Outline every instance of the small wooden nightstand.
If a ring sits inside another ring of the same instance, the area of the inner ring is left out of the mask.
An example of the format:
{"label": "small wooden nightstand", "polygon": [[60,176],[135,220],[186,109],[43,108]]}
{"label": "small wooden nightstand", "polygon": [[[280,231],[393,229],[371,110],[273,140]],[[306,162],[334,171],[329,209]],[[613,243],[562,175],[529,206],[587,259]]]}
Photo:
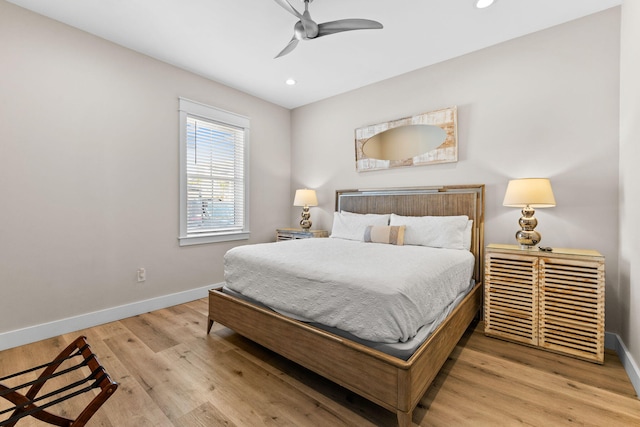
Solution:
{"label": "small wooden nightstand", "polygon": [[280,241],[313,238],[325,238],[329,236],[328,230],[305,230],[298,228],[281,228],[276,230],[276,240]]}
{"label": "small wooden nightstand", "polygon": [[529,345],[599,363],[604,362],[604,317],[605,273],[604,258],[598,251],[556,248],[551,253],[535,249],[522,249],[515,245],[501,245],[493,244],[486,247],[485,264],[485,334]]}

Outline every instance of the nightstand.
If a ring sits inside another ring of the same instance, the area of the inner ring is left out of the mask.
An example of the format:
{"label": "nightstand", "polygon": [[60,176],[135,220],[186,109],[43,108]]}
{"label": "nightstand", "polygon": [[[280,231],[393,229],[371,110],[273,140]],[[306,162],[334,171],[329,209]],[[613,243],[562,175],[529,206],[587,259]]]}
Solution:
{"label": "nightstand", "polygon": [[523,249],[516,245],[504,245],[492,244],[486,247],[485,260],[485,299],[484,303],[486,335],[542,348],[551,351],[602,364],[604,360],[604,318],[605,274],[604,257],[596,251],[588,250],[553,248],[552,252],[541,251],[537,248]]}
{"label": "nightstand", "polygon": [[328,230],[305,230],[298,228],[281,228],[276,230],[276,240],[279,241],[312,238],[325,238],[329,236]]}

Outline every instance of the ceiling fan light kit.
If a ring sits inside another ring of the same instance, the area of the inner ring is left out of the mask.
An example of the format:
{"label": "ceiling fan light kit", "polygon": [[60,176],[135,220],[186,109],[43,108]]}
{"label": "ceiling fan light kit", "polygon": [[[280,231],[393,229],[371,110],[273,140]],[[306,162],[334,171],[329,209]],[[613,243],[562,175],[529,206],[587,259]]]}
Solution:
{"label": "ceiling fan light kit", "polygon": [[297,45],[300,40],[310,40],[319,37],[346,31],[365,29],[382,29],[383,25],[376,21],[365,19],[345,19],[327,22],[318,24],[312,20],[308,9],[309,3],[314,0],[304,0],[305,9],[302,14],[290,4],[288,0],[274,0],[284,9],[299,19],[294,26],[294,35],[285,48],[274,58],[278,58],[291,52]]}

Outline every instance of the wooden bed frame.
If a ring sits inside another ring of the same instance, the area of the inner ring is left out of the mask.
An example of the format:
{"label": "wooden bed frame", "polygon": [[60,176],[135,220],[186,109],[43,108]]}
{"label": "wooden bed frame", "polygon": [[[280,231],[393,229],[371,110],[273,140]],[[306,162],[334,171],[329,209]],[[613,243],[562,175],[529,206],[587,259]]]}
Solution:
{"label": "wooden bed frame", "polygon": [[393,213],[410,216],[435,215],[467,215],[473,220],[472,251],[477,258],[474,275],[476,286],[410,358],[405,361],[269,310],[224,293],[221,288],[209,291],[209,311],[208,334],[216,321],[244,336],[364,397],[397,414],[399,426],[411,426],[414,409],[465,331],[482,307],[483,232],[484,222],[484,185],[455,186],[370,190],[354,190],[336,191],[336,209],[359,213]]}

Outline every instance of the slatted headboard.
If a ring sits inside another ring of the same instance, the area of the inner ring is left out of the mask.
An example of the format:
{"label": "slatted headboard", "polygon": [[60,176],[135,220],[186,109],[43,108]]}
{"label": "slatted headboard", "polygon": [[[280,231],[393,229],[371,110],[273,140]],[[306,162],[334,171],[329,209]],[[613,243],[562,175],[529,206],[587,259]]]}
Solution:
{"label": "slatted headboard", "polygon": [[477,282],[482,281],[484,262],[483,258],[484,238],[484,185],[455,185],[453,186],[405,188],[351,190],[337,190],[336,195],[336,211],[346,211],[356,213],[396,214],[406,216],[442,216],[467,215],[473,222],[471,252],[476,256],[476,261],[474,277]]}

